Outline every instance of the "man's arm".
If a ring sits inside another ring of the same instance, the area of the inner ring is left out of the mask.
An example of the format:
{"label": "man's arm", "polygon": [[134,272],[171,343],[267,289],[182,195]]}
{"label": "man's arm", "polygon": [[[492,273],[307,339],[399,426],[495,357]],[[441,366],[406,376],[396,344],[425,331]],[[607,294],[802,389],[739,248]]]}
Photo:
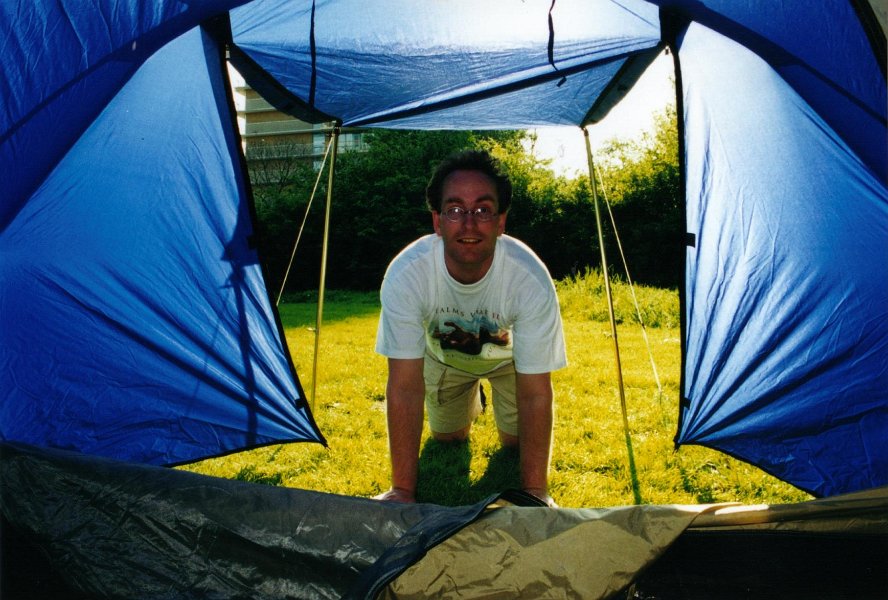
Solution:
{"label": "man's arm", "polygon": [[423,369],[424,359],[390,359],[388,361],[388,378],[386,392],[388,434],[392,471],[392,486],[389,491],[377,496],[377,499],[404,502],[414,502],[418,471],[419,446],[422,432],[424,412],[424,388]]}
{"label": "man's arm", "polygon": [[547,483],[551,452],[553,425],[553,391],[550,373],[532,374],[516,373],[516,398],[518,411],[520,467],[522,486],[524,490],[540,498],[554,507],[554,503],[548,493]]}

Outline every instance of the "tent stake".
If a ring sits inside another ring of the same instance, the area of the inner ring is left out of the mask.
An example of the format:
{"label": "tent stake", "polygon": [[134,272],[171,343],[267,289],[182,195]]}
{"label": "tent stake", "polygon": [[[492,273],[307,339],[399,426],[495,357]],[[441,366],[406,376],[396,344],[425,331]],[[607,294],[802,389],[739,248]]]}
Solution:
{"label": "tent stake", "polygon": [[583,126],[589,173],[589,180],[591,186],[596,219],[597,231],[601,257],[601,268],[604,279],[614,348],[615,362],[625,439],[628,453],[629,467],[632,488],[635,504],[641,504],[641,499],[628,420],[619,348],[613,299],[606,259],[602,225],[600,214],[592,150],[588,130]]}
{"label": "tent stake", "polygon": [[328,180],[322,251],[316,322],[312,382],[312,389],[310,407],[313,413],[315,411],[319,346],[323,311],[329,235],[329,229],[332,201],[332,197],[336,157],[338,148],[339,134],[339,129],[335,128],[332,133],[332,149],[328,174]]}

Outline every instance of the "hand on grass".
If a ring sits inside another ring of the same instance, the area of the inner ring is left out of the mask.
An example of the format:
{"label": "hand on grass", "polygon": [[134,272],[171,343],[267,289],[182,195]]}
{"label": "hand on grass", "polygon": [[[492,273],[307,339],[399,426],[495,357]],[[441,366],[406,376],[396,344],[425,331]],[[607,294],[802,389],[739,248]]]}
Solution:
{"label": "hand on grass", "polygon": [[525,492],[539,499],[545,503],[548,507],[553,508],[558,508],[557,504],[552,497],[548,494],[546,490],[542,489],[534,488],[523,488]]}
{"label": "hand on grass", "polygon": [[386,501],[404,503],[415,503],[415,496],[413,491],[408,490],[401,488],[393,488],[383,493],[373,497],[373,499],[381,501]]}

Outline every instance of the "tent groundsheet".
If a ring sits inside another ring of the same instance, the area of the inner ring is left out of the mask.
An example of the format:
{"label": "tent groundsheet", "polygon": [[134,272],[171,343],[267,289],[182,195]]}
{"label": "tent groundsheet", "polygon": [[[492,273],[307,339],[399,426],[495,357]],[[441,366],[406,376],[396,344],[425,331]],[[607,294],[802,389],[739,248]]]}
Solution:
{"label": "tent groundsheet", "polygon": [[[857,598],[888,590],[888,488],[787,506],[698,505],[656,505],[590,509],[527,507],[496,496],[473,506],[404,505],[216,478],[187,472],[17,444],[5,444],[0,463],[0,506],[3,516],[4,598],[53,596],[63,590],[70,598],[423,598],[432,597],[609,598],[648,589],[646,597],[698,597],[701,590],[722,598],[780,590],[784,598],[831,590],[858,592]],[[804,560],[790,572],[766,557],[788,548],[805,549]],[[720,571],[699,576],[699,568],[721,557]],[[753,566],[736,552],[738,548],[752,551]],[[787,589],[784,582],[807,581],[806,586]],[[29,558],[29,565],[11,564],[16,556]],[[692,561],[677,560],[691,553]]]}

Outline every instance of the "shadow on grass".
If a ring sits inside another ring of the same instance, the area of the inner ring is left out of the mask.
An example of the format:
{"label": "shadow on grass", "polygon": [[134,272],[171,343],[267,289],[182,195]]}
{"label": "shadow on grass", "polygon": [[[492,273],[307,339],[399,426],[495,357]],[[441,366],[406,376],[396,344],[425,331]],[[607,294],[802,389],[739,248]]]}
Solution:
{"label": "shadow on grass", "polygon": [[[323,323],[332,323],[350,318],[358,318],[372,316],[378,316],[380,309],[378,297],[378,292],[354,292],[330,290],[325,296]],[[289,293],[285,295],[283,302],[277,307],[284,327],[310,327],[316,325],[317,319],[317,292],[305,292],[300,294]]]}
{"label": "shadow on grass", "polygon": [[462,506],[476,503],[494,494],[500,493],[506,490],[520,488],[519,454],[516,448],[500,448],[491,454],[485,472],[480,479],[472,483],[470,475],[471,451],[471,442],[440,442],[430,438],[423,446],[419,460],[419,477],[417,489],[417,501],[447,506]]}

